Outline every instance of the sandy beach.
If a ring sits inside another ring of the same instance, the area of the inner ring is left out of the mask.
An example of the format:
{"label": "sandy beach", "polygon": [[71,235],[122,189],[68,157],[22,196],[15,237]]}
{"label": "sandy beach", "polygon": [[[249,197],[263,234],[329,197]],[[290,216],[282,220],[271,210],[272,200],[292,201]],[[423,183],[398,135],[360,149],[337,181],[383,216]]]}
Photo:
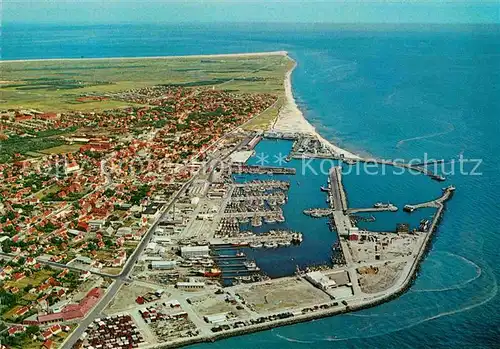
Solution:
{"label": "sandy beach", "polygon": [[291,75],[297,64],[295,61],[293,66],[286,74],[284,83],[286,98],[285,104],[281,109],[277,119],[272,128],[273,131],[282,132],[296,132],[307,133],[315,136],[323,143],[335,153],[340,154],[347,158],[359,159],[359,156],[339,147],[324,139],[306,119],[298,107],[295,101],[292,90]]}
{"label": "sandy beach", "polygon": [[135,57],[107,57],[91,58],[93,57],[85,58],[62,58],[40,59],[9,60],[0,60],[0,64],[4,63],[27,62],[61,61],[71,61],[94,60],[96,61],[101,60],[136,60],[159,59],[177,59],[182,58],[189,59],[212,58],[222,58],[229,57],[227,58],[249,57],[277,55],[283,56],[287,56],[288,53],[285,51],[271,51],[267,52],[240,53],[230,54],[218,54],[196,55],[167,56]]}

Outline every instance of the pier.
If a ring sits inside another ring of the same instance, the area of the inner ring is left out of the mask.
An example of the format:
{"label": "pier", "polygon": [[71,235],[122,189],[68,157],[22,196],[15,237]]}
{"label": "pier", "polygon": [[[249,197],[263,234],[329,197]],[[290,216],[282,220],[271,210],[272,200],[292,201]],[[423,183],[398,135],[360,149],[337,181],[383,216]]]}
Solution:
{"label": "pier", "polygon": [[240,196],[232,196],[231,198],[231,202],[248,201],[264,201],[262,200],[268,201],[283,202],[287,200],[287,195],[282,192],[278,192],[276,193],[264,194],[260,195]]}
{"label": "pier", "polygon": [[429,201],[417,204],[408,204],[404,206],[404,211],[408,212],[412,212],[418,209],[423,208],[438,208],[442,206],[444,202],[448,200],[453,194],[455,190],[455,186],[449,186],[445,188],[443,188],[443,194],[438,198],[434,200]]}
{"label": "pier", "polygon": [[233,165],[231,169],[233,174],[271,174],[276,175],[280,174],[287,175],[296,175],[296,169],[294,168],[281,167],[269,166],[245,165]]}
{"label": "pier", "polygon": [[228,218],[244,218],[263,217],[274,216],[278,216],[282,215],[282,211],[281,209],[279,210],[270,210],[251,212],[237,212],[223,213],[222,216]]}
{"label": "pier", "polygon": [[215,248],[219,246],[248,246],[252,248],[270,248],[287,247],[293,244],[299,244],[303,241],[303,237],[302,233],[287,231],[272,230],[268,232],[260,234],[256,234],[248,232],[241,233],[236,236],[224,237],[211,240],[209,244]]}
{"label": "pier", "polygon": [[351,161],[351,165],[356,161],[361,161],[367,163],[374,163],[388,165],[392,166],[405,168],[419,172],[428,176],[432,179],[438,181],[444,181],[447,179],[443,176],[437,174],[432,171],[428,170],[425,166],[430,163],[436,163],[445,162],[440,160],[434,161],[429,161],[425,163],[413,164],[388,160],[380,159],[374,159],[365,158],[357,160]]}
{"label": "pier", "polygon": [[390,204],[383,207],[360,208],[352,208],[347,210],[347,214],[362,213],[380,212],[387,211],[394,212],[398,211],[398,207],[394,205]]}
{"label": "pier", "polygon": [[236,188],[240,188],[247,189],[247,188],[254,189],[266,190],[267,189],[279,189],[286,190],[290,187],[290,183],[286,181],[275,180],[271,180],[265,181],[255,180],[257,181],[253,181],[245,183],[238,183],[232,184],[232,187]]}

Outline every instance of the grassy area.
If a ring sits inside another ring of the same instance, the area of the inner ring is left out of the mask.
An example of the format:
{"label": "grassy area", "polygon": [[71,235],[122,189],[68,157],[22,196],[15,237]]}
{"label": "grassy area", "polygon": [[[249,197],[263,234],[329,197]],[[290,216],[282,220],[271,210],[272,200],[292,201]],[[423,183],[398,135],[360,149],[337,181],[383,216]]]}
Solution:
{"label": "grassy area", "polygon": [[54,147],[41,150],[38,152],[40,153],[48,155],[56,154],[71,153],[78,151],[81,147],[83,145],[79,144],[65,144],[63,145]]}
{"label": "grassy area", "polygon": [[21,280],[15,281],[7,281],[4,285],[11,287],[17,287],[20,289],[25,289],[23,288],[29,285],[33,287],[37,287],[38,286],[49,277],[52,275],[53,271],[49,270],[42,270],[37,272],[30,276],[28,276]]}
{"label": "grassy area", "polygon": [[164,58],[136,59],[60,60],[12,62],[0,62],[3,82],[0,86],[0,108],[31,108],[45,111],[92,110],[101,110],[124,107],[131,103],[110,100],[78,102],[77,98],[83,94],[93,92],[106,93],[162,84],[174,84],[186,86],[198,86],[242,92],[250,92],[269,93],[278,95],[283,93],[283,78],[290,65],[290,60],[284,56],[271,55],[267,56],[238,56],[195,58]]}

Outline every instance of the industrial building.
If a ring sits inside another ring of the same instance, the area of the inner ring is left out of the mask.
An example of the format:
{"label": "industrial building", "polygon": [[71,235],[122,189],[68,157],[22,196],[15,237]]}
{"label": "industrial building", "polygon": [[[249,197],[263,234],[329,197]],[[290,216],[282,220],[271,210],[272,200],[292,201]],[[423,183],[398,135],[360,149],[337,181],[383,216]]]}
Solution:
{"label": "industrial building", "polygon": [[315,286],[325,291],[329,289],[331,289],[337,287],[337,286],[336,282],[325,275],[321,272],[320,271],[317,271],[313,272],[307,273],[305,277],[307,281],[308,281]]}
{"label": "industrial building", "polygon": [[205,245],[206,246],[185,246],[181,247],[181,255],[183,258],[187,258],[202,257],[209,256],[209,247]]}
{"label": "industrial building", "polygon": [[176,264],[177,264],[176,261],[167,261],[161,260],[155,261],[154,259],[151,263],[152,270],[153,269],[158,269],[160,270],[171,269],[175,268]]}

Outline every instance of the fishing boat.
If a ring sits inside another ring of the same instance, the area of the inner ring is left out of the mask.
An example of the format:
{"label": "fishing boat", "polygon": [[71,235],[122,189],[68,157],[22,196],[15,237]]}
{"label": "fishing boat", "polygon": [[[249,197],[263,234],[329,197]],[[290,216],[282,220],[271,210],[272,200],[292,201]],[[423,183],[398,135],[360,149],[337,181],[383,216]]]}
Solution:
{"label": "fishing boat", "polygon": [[251,223],[253,227],[260,227],[262,224],[262,218],[258,216],[254,216]]}
{"label": "fishing boat", "polygon": [[208,277],[219,277],[221,274],[222,273],[220,269],[214,268],[209,271],[204,272],[203,276]]}
{"label": "fishing boat", "polygon": [[274,216],[268,216],[264,218],[264,222],[268,224],[271,224],[276,222],[276,220]]}
{"label": "fishing boat", "polygon": [[378,202],[373,205],[374,208],[388,208],[392,206],[392,204],[390,203],[386,203]]}

